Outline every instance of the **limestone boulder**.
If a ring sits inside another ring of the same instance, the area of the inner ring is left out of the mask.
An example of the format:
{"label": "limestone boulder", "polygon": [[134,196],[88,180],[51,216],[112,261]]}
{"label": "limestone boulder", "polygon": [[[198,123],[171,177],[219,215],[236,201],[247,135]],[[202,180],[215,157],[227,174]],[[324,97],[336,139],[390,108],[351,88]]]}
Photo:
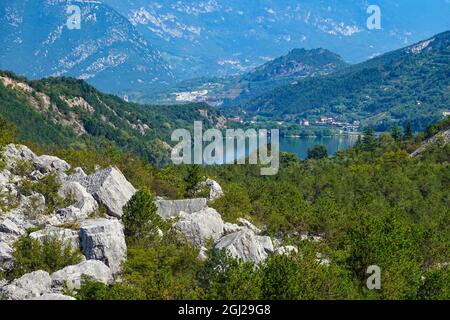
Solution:
{"label": "limestone boulder", "polygon": [[52,282],[52,287],[56,290],[61,290],[66,286],[70,289],[79,289],[84,281],[84,277],[88,277],[93,280],[106,284],[112,283],[113,279],[111,269],[102,262],[97,260],[87,260],[77,265],[69,266],[52,274],[51,276]]}
{"label": "limestone boulder", "polygon": [[253,231],[254,233],[259,234],[262,232],[261,230],[249,221],[243,218],[238,218],[237,220],[240,226],[246,228],[247,228]]}
{"label": "limestone boulder", "polygon": [[61,228],[49,226],[44,229],[31,233],[30,237],[37,240],[42,243],[44,243],[46,239],[52,238],[56,238],[64,244],[69,245],[74,249],[78,249],[80,245],[79,235],[77,231],[70,229]]}
{"label": "limestone boulder", "polygon": [[200,248],[206,245],[211,240],[214,242],[218,240],[224,233],[224,224],[220,214],[215,209],[207,208],[197,212],[195,212],[190,214],[182,212],[180,215],[180,219],[171,229],[182,234],[186,239],[189,242],[195,247]]}
{"label": "limestone boulder", "polygon": [[298,254],[298,248],[294,246],[282,246],[284,247],[280,247],[275,250],[275,254],[280,255],[284,255],[288,256]]}
{"label": "limestone boulder", "polygon": [[99,260],[105,263],[112,270],[113,274],[120,272],[122,263],[126,260],[126,252],[127,250],[124,233],[123,226],[120,221],[113,219],[95,219],[91,220],[87,220],[80,223],[80,238],[81,250],[88,260],[90,259]]}
{"label": "limestone boulder", "polygon": [[131,185],[120,171],[116,167],[111,167],[104,170],[95,172],[95,173],[78,181],[97,201],[105,206],[109,215],[119,218],[123,215],[123,208],[136,192],[136,189]]}
{"label": "limestone boulder", "polygon": [[36,271],[25,275],[0,289],[0,295],[3,299],[8,300],[23,300],[35,298],[51,292],[51,283],[52,281],[50,276],[47,272],[43,271]]}
{"label": "limestone boulder", "polygon": [[232,256],[247,262],[251,262],[258,264],[264,261],[268,256],[268,254],[274,251],[272,243],[270,238],[258,236],[250,229],[243,229],[243,230],[233,233],[222,238],[216,243],[215,248],[217,250],[225,249]]}
{"label": "limestone boulder", "polygon": [[202,210],[207,208],[207,198],[199,198],[197,199],[175,200],[164,200],[160,199],[156,201],[157,211],[160,216],[165,219],[170,219],[178,217],[182,211],[183,212],[189,214],[196,212],[202,211]]}
{"label": "limestone boulder", "polygon": [[209,188],[210,191],[208,200],[215,200],[221,198],[224,194],[222,188],[219,183],[214,180],[210,179],[208,179],[205,181],[200,183],[198,187],[199,191],[205,188]]}
{"label": "limestone boulder", "polygon": [[63,182],[58,193],[59,197],[73,199],[74,204],[66,208],[58,210],[56,214],[57,219],[60,224],[71,223],[86,219],[94,212],[98,211],[98,203],[91,194],[87,192],[86,188],[79,183],[74,181],[63,181]]}

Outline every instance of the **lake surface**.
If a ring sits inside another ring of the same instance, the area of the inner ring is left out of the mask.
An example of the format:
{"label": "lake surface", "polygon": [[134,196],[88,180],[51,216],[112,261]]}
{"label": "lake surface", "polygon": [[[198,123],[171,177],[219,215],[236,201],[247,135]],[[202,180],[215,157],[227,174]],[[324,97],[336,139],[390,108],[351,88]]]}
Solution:
{"label": "lake surface", "polygon": [[323,137],[319,137],[313,138],[314,137],[292,138],[280,138],[280,151],[292,153],[297,155],[301,159],[306,159],[308,150],[319,144],[324,145],[327,149],[329,155],[335,155],[338,151],[347,149],[355,145],[358,139],[358,135],[344,135],[342,136]]}
{"label": "lake surface", "polygon": [[[319,137],[300,137],[296,138],[280,137],[280,151],[295,154],[301,159],[303,160],[307,158],[308,149],[312,148],[319,144],[325,145],[329,155],[334,155],[340,150],[344,150],[349,148],[355,145],[358,139],[358,135],[341,135],[343,136]],[[245,153],[241,150],[234,149],[237,155],[236,158],[241,158],[249,155],[249,151],[252,152],[255,150],[249,150],[247,144],[246,147]]]}

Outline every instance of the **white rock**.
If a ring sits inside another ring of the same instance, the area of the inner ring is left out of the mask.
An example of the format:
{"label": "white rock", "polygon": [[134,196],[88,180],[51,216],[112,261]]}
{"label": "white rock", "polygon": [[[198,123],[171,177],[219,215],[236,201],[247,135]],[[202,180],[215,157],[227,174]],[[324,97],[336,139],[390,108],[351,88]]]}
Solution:
{"label": "white rock", "polygon": [[60,294],[54,293],[48,293],[50,294],[45,294],[41,296],[29,299],[30,300],[53,301],[72,301],[76,300],[75,298],[68,296]]}
{"label": "white rock", "polygon": [[123,227],[120,221],[113,219],[96,219],[83,221],[80,225],[80,234],[81,248],[84,255],[89,259],[99,260],[103,262],[112,269],[113,274],[120,272],[122,262],[126,260],[126,245]]}
{"label": "white rock", "polygon": [[44,156],[37,157],[34,161],[35,166],[40,172],[45,173],[54,172],[59,173],[63,173],[70,169],[70,165],[65,161],[56,157],[47,155],[42,155]]}
{"label": "white rock", "polygon": [[80,183],[72,181],[63,181],[59,191],[58,190],[58,195],[63,198],[73,197],[75,203],[67,208],[61,209],[56,212],[56,215],[61,222],[61,224],[80,221],[88,218],[90,214],[98,210],[98,203],[91,194],[87,192],[86,188],[81,185]]}
{"label": "white rock", "polygon": [[244,227],[234,224],[232,224],[227,222],[227,223],[224,224],[224,232],[225,234],[234,233],[240,231],[244,229]]}
{"label": "white rock", "polygon": [[119,218],[123,215],[123,208],[136,192],[136,189],[130,184],[119,170],[113,166],[102,171],[99,171],[83,179],[81,179],[80,184],[86,188],[87,192],[94,196],[95,199],[106,207],[109,215]]}
{"label": "white rock", "polygon": [[79,289],[83,282],[83,276],[89,277],[93,280],[106,284],[112,283],[113,279],[111,269],[102,262],[97,260],[87,260],[77,265],[69,266],[52,274],[51,276],[52,282],[52,287],[56,289],[56,290],[61,289],[66,285],[70,289]]}
{"label": "white rock", "polygon": [[0,188],[4,188],[8,186],[10,184],[11,172],[5,169],[6,170],[0,171]]}
{"label": "white rock", "polygon": [[285,247],[280,247],[275,250],[275,254],[280,255],[286,255],[288,256],[294,254],[298,254],[298,248],[294,246],[283,246]]}
{"label": "white rock", "polygon": [[84,171],[82,168],[78,167],[74,169],[74,172],[67,177],[67,181],[73,181],[78,182],[76,181],[81,181],[89,176],[84,172]]}
{"label": "white rock", "polygon": [[316,256],[317,259],[315,260],[322,266],[327,266],[327,267],[331,265],[331,260],[323,255],[322,253],[317,253]]}
{"label": "white rock", "polygon": [[73,249],[79,248],[80,244],[79,236],[78,231],[55,227],[49,226],[44,229],[31,233],[30,237],[37,240],[43,244],[47,238],[55,238],[64,243],[65,244],[70,244]]}
{"label": "white rock", "polygon": [[268,252],[273,251],[273,246],[269,237],[258,237],[251,229],[245,229],[238,232],[225,236],[214,246],[216,250],[226,249],[231,256],[238,258],[244,261],[251,262],[258,264],[264,261],[268,256]]}
{"label": "white rock", "polygon": [[211,240],[215,242],[223,235],[223,222],[221,216],[215,209],[209,208],[189,214],[187,213],[181,213],[179,221],[173,225],[172,230],[175,230],[181,233],[186,239],[189,242],[195,247],[200,248],[205,245]]}
{"label": "white rock", "polygon": [[13,257],[12,258],[13,249],[7,243],[1,242],[0,243],[0,269],[7,270],[11,269],[12,265]]}
{"label": "white rock", "polygon": [[1,220],[0,223],[0,232],[16,235],[21,235],[25,233],[25,230],[21,229],[15,222],[8,218]]}
{"label": "white rock", "polygon": [[221,186],[215,181],[211,179],[208,179],[204,182],[202,182],[200,183],[198,188],[201,190],[206,187],[208,187],[210,190],[209,196],[209,200],[215,200],[221,198],[224,194],[224,193]]}
{"label": "white rock", "polygon": [[11,284],[7,285],[0,289],[0,296],[7,300],[21,300],[30,299],[41,296],[46,293],[50,293],[51,289],[51,277],[47,272],[43,271],[36,271],[25,275],[18,279],[14,280]]}
{"label": "white rock", "polygon": [[6,163],[8,167],[10,167],[14,165],[17,161],[27,161],[34,162],[37,158],[37,157],[28,147],[21,145],[8,144],[10,145],[6,146],[5,150],[3,154],[5,163]]}
{"label": "white rock", "polygon": [[238,218],[237,220],[240,225],[251,230],[257,234],[261,233],[261,230],[254,225],[249,221],[245,219],[241,218]]}
{"label": "white rock", "polygon": [[157,211],[160,216],[165,219],[169,219],[178,217],[182,211],[189,214],[200,211],[207,208],[207,198],[199,198],[197,199],[175,200],[157,200],[156,203],[157,207]]}
{"label": "white rock", "polygon": [[208,250],[208,249],[204,247],[201,247],[199,252],[198,259],[202,261],[206,261],[208,258],[208,254],[207,256]]}

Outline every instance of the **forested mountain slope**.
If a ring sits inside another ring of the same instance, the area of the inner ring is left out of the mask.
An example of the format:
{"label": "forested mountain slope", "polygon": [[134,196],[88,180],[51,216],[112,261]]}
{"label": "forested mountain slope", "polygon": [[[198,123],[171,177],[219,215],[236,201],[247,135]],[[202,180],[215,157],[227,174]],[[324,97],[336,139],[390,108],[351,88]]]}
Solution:
{"label": "forested mountain slope", "polygon": [[0,115],[16,125],[19,130],[21,140],[52,146],[67,147],[82,147],[89,144],[98,145],[104,142],[110,143],[123,150],[135,153],[156,164],[163,162],[168,158],[168,144],[172,130],[179,128],[192,128],[194,120],[204,121],[205,126],[223,126],[226,120],[215,110],[207,105],[193,104],[181,106],[147,106],[126,102],[115,96],[103,94],[83,81],[70,78],[50,78],[33,81],[18,77],[11,73],[5,72],[0,72]]}
{"label": "forested mountain slope", "polygon": [[325,114],[348,120],[362,120],[365,125],[375,126],[379,129],[384,129],[410,118],[417,128],[423,128],[428,124],[440,118],[443,111],[447,110],[450,103],[450,32],[446,32],[406,48],[389,53],[330,75],[308,79],[276,89],[255,99],[244,106],[247,111],[282,117],[289,115],[307,116]]}

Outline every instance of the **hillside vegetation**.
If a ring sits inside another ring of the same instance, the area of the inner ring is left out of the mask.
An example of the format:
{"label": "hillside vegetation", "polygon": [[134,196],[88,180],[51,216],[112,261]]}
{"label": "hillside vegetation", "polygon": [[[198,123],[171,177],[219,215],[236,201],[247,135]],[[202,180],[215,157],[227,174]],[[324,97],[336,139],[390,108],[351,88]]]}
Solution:
{"label": "hillside vegetation", "polygon": [[[340,152],[333,158],[322,157],[301,161],[289,154],[282,154],[280,174],[272,177],[260,177],[258,167],[243,165],[208,167],[170,166],[158,169],[132,156],[115,151],[92,151],[58,150],[57,155],[66,160],[74,167],[79,165],[89,173],[97,165],[104,167],[112,165],[118,166],[135,187],[144,190],[126,207],[125,212],[133,212],[132,219],[125,219],[129,233],[127,237],[128,258],[123,267],[122,281],[109,286],[87,280],[76,295],[78,299],[98,300],[107,299],[450,299],[450,273],[448,269],[450,240],[449,166],[450,145],[438,143],[428,149],[418,158],[411,157],[410,153],[420,146],[429,136],[450,128],[448,120],[428,128],[427,132],[414,137],[409,132],[399,133],[398,129],[376,138],[370,129],[354,148]],[[238,218],[248,218],[272,238],[297,247],[299,254],[271,256],[257,269],[251,263],[235,260],[222,251],[211,250],[206,261],[198,260],[198,250],[168,234],[162,238],[150,238],[138,236],[147,223],[155,223],[154,208],[148,198],[150,194],[178,199],[189,195],[188,190],[204,176],[215,178],[223,187],[225,195],[209,204],[223,215],[225,221],[235,223]],[[382,271],[382,290],[367,290],[367,267],[371,265],[378,265]],[[4,143],[11,141],[9,126],[2,120],[0,140]]]}
{"label": "hillside vegetation", "polygon": [[381,131],[403,123],[408,119],[413,122],[414,127],[423,129],[430,123],[437,121],[448,108],[450,101],[449,88],[450,60],[450,32],[446,32],[406,48],[389,53],[330,75],[305,79],[297,83],[278,88],[257,98],[242,106],[246,110],[254,113],[281,118],[294,115],[300,117],[326,115],[345,120],[363,120],[363,124],[374,126]]}
{"label": "hillside vegetation", "polygon": [[167,144],[174,129],[181,128],[191,129],[195,120],[204,121],[204,127],[221,126],[225,121],[215,109],[203,104],[191,104],[180,106],[147,106],[126,102],[116,96],[103,94],[83,81],[70,78],[49,78],[41,80],[31,81],[8,72],[0,72],[0,114],[10,122],[15,124],[19,131],[18,139],[50,147],[70,147],[75,148],[98,147],[109,144],[127,152],[131,152],[155,164],[159,165],[167,161],[169,153]]}

